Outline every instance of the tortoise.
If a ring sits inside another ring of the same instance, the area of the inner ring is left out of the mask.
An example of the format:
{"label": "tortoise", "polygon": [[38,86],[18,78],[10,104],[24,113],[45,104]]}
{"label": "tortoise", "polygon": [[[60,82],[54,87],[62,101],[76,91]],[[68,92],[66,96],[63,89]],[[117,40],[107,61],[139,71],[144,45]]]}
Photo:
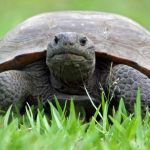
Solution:
{"label": "tortoise", "polygon": [[47,100],[54,101],[55,95],[62,104],[67,100],[73,99],[75,104],[82,106],[90,110],[91,104],[89,98],[89,94],[95,104],[100,104],[100,95],[103,90],[113,96],[113,102],[115,103],[119,102],[120,98],[123,98],[129,111],[133,111],[133,106],[138,88],[141,88],[141,100],[143,109],[150,105],[150,33],[137,23],[126,17],[110,13],[86,11],[68,11],[64,12],[51,12],[38,15],[30,18],[23,22],[6,34],[0,42],[0,107],[3,109],[7,108],[11,105],[16,105],[20,110],[26,101],[36,102],[39,96],[42,100],[43,104],[46,104]]}

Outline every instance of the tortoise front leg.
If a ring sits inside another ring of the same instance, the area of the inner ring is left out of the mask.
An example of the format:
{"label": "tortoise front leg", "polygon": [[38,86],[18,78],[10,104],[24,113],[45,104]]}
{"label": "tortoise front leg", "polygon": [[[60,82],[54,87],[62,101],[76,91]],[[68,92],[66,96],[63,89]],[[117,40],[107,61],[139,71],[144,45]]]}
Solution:
{"label": "tortoise front leg", "polygon": [[147,105],[148,106],[150,107],[150,80],[148,77],[137,70],[133,68],[126,65],[122,65],[120,64],[113,67],[108,78],[107,79],[106,86],[107,90],[110,90],[110,94],[114,94],[114,103],[116,103],[122,97],[127,107],[126,108],[131,112],[133,112],[134,108],[134,104],[135,102],[138,89],[139,87],[141,90],[141,103],[143,113],[144,111]]}
{"label": "tortoise front leg", "polygon": [[25,102],[26,98],[32,94],[33,87],[32,82],[28,74],[22,71],[21,71],[9,70],[11,71],[7,71],[0,73],[0,108],[5,109],[7,109],[11,104],[13,105],[17,105],[18,108],[21,108],[23,103]]}

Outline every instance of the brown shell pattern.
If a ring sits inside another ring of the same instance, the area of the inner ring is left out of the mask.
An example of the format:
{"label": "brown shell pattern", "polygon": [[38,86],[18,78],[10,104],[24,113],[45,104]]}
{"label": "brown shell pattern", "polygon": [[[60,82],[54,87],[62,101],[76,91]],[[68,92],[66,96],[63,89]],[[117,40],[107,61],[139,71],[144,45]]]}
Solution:
{"label": "brown shell pattern", "polygon": [[95,12],[81,12],[77,11],[73,12],[66,11],[68,12],[57,12],[47,13],[35,16],[25,21],[6,34],[6,35],[0,42],[0,72],[5,70],[21,68],[25,65],[45,57],[47,46],[49,42],[53,37],[56,33],[63,32],[75,32],[82,33],[92,39],[95,45],[96,49],[96,55],[100,58],[102,57],[120,63],[126,64],[131,66],[150,76],[150,33],[145,29],[137,23],[125,17],[109,13]]}

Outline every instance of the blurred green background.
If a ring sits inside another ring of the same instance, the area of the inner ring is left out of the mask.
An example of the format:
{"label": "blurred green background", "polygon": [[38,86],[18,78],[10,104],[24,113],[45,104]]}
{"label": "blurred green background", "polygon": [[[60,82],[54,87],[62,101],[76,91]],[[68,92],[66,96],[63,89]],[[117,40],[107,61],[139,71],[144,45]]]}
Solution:
{"label": "blurred green background", "polygon": [[93,10],[100,11],[111,12],[127,16],[133,19],[150,30],[150,0],[0,0],[0,37],[4,36],[4,34],[17,24],[22,21],[29,17],[34,15],[37,14],[50,11],[67,10]]}

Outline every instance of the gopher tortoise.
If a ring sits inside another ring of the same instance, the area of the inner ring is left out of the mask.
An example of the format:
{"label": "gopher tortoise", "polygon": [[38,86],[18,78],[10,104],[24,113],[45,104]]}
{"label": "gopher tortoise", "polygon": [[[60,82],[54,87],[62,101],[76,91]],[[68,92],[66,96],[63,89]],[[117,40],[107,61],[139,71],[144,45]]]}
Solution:
{"label": "gopher tortoise", "polygon": [[54,12],[41,14],[28,19],[6,34],[0,42],[0,107],[3,109],[8,108],[11,104],[16,105],[19,109],[28,101],[35,103],[40,96],[44,105],[49,100],[53,102],[55,95],[61,103],[62,103],[73,98],[75,104],[78,104],[86,107],[90,110],[92,106],[87,93],[90,95],[94,103],[100,104],[100,99],[101,91],[104,90],[106,94],[111,94],[113,97],[113,102],[117,103],[122,96],[129,111],[133,111],[133,105],[135,101],[138,87],[141,91],[141,97],[142,109],[144,109],[150,105],[150,33],[137,23],[125,17],[109,13],[97,12],[84,12],[76,11],[68,12]]}

